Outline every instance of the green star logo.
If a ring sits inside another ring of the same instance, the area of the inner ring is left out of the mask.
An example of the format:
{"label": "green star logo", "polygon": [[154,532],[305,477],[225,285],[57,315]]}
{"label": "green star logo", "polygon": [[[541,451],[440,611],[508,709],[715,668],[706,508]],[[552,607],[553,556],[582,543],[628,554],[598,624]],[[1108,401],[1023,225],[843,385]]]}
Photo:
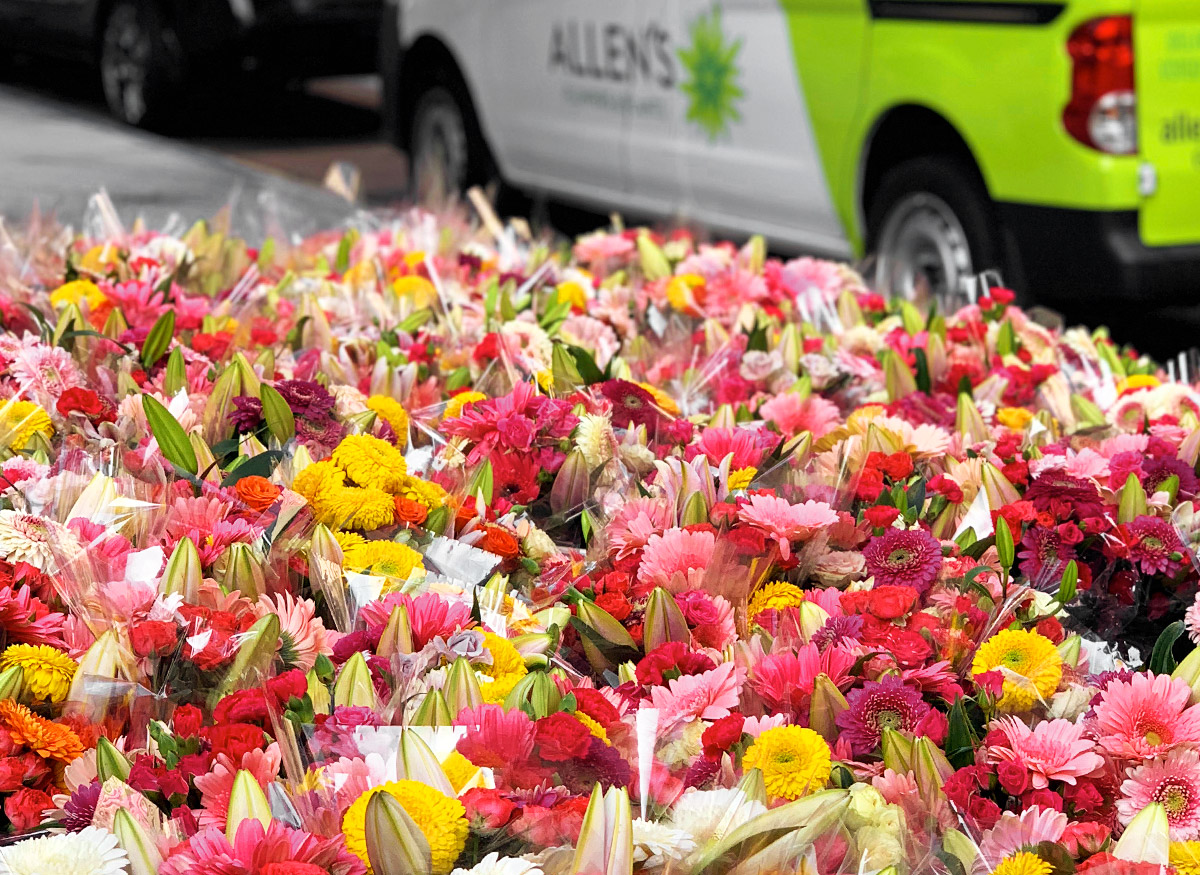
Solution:
{"label": "green star logo", "polygon": [[736,105],[745,95],[738,82],[739,71],[736,62],[743,40],[728,41],[722,27],[720,6],[714,6],[709,14],[702,15],[693,21],[690,28],[691,46],[676,51],[687,72],[687,77],[681,87],[691,100],[685,117],[705,131],[710,140],[714,140],[727,131],[730,123],[742,119]]}

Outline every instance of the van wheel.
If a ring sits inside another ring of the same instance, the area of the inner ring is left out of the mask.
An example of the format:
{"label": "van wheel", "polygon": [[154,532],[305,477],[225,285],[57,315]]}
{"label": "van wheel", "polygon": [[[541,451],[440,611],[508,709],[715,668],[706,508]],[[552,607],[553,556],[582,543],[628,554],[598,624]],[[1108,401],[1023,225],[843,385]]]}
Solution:
{"label": "van wheel", "polygon": [[875,284],[879,291],[908,299],[935,298],[947,303],[962,294],[966,278],[982,272],[1002,268],[1001,243],[994,207],[976,170],[962,159],[949,156],[917,158],[900,164],[885,174],[868,208],[868,248],[876,254]]}
{"label": "van wheel", "polygon": [[474,115],[456,89],[434,85],[420,95],[415,104],[410,126],[410,191],[420,203],[443,205],[472,186],[498,182],[498,177]]}
{"label": "van wheel", "polygon": [[114,116],[130,125],[146,128],[162,128],[175,114],[178,102],[177,82],[180,65],[176,39],[152,4],[143,0],[121,0],[110,10],[103,27],[99,54],[101,82],[108,107]]}

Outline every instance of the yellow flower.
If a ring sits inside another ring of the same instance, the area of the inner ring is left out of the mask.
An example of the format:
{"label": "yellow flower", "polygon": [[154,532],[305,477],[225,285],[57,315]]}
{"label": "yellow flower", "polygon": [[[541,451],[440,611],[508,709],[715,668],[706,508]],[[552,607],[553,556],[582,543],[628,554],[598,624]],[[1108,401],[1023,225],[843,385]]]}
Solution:
{"label": "yellow flower", "polygon": [[5,441],[14,451],[24,450],[35,434],[41,434],[48,440],[53,439],[54,431],[49,415],[38,404],[28,401],[1,402],[0,413],[0,441]]}
{"label": "yellow flower", "polygon": [[1118,394],[1122,395],[1142,389],[1149,389],[1156,388],[1162,384],[1156,377],[1150,375],[1134,374],[1117,383],[1117,388]]}
{"label": "yellow flower", "polygon": [[398,446],[402,448],[408,444],[409,417],[401,403],[387,396],[375,395],[369,398],[367,404],[368,408],[373,411],[389,425],[396,437]]}
{"label": "yellow flower", "polygon": [[1200,875],[1200,841],[1182,841],[1178,842],[1171,842],[1169,848],[1169,865],[1174,868],[1176,875]]}
{"label": "yellow flower", "polygon": [[586,309],[587,303],[587,297],[586,292],[582,285],[572,280],[568,280],[557,286],[556,293],[556,299],[559,303],[566,302],[576,309]]}
{"label": "yellow flower", "polygon": [[337,531],[333,534],[343,552],[343,557],[349,549],[368,543],[366,539],[357,533],[341,531]]}
{"label": "yellow flower", "polygon": [[757,467],[746,467],[731,471],[728,480],[728,488],[731,490],[743,490],[749,487],[750,484],[758,472]]}
{"label": "yellow flower", "polygon": [[705,280],[703,276],[695,274],[683,274],[672,277],[667,284],[666,293],[668,301],[673,308],[680,311],[686,311],[692,308],[695,302],[693,290],[705,286]]}
{"label": "yellow flower", "polygon": [[484,631],[484,646],[491,655],[491,664],[480,668],[481,673],[492,679],[492,683],[482,683],[481,687],[485,703],[500,704],[527,673],[524,659],[519,652],[507,639],[488,631]]}
{"label": "yellow flower", "polygon": [[479,768],[464,756],[456,751],[452,751],[449,755],[441,764],[443,770],[456,793],[460,793],[463,789],[475,776],[479,772]]}
{"label": "yellow flower", "polygon": [[0,658],[0,672],[15,666],[22,667],[24,684],[36,700],[58,703],[65,700],[78,666],[67,654],[48,645],[15,644],[8,647]]}
{"label": "yellow flower", "polygon": [[401,451],[384,440],[367,435],[352,435],[344,439],[333,452],[331,461],[346,473],[348,479],[358,486],[379,489],[393,496],[402,487],[407,476],[407,466]]}
{"label": "yellow flower", "polygon": [[432,787],[417,781],[402,780],[384,784],[366,791],[350,806],[343,818],[342,826],[346,847],[366,864],[368,873],[372,873],[367,853],[365,820],[367,805],[375,793],[386,792],[398,801],[428,841],[432,854],[432,875],[447,875],[464,848],[469,830],[464,807],[457,799],[451,799]]}
{"label": "yellow flower", "polygon": [[1053,870],[1053,866],[1032,852],[1022,851],[1003,859],[992,875],[1049,875]]}
{"label": "yellow flower", "polygon": [[986,641],[976,652],[971,672],[976,675],[999,669],[1004,677],[1003,694],[998,707],[1005,711],[1028,711],[1037,703],[1046,701],[1057,689],[1062,677],[1062,660],[1054,644],[1047,638],[1035,632],[1007,628]]}
{"label": "yellow flower", "polygon": [[1021,431],[1032,420],[1034,415],[1030,410],[1020,407],[1002,407],[996,413],[995,419],[1002,425],[1015,431]]}
{"label": "yellow flower", "polygon": [[411,475],[405,479],[404,486],[400,489],[399,495],[422,504],[431,510],[444,505],[448,495],[445,489],[437,484]]}
{"label": "yellow flower", "polygon": [[343,563],[346,570],[371,573],[392,578],[396,580],[407,580],[414,570],[423,568],[421,554],[407,545],[385,540],[375,540],[351,545],[343,548],[344,558]]}
{"label": "yellow flower", "polygon": [[302,496],[311,504],[317,506],[318,498],[333,490],[344,488],[346,476],[344,472],[330,461],[322,461],[307,465],[295,478],[292,486],[293,490]]}
{"label": "yellow flower", "polygon": [[853,433],[864,433],[868,424],[873,420],[887,414],[887,409],[881,405],[873,404],[860,407],[847,416],[847,424]]}
{"label": "yellow flower", "polygon": [[421,250],[414,250],[404,255],[404,261],[407,267],[411,269],[415,269],[425,261],[426,253]]}
{"label": "yellow flower", "polygon": [[648,383],[636,383],[642,388],[650,394],[653,398],[655,403],[662,411],[671,415],[679,415],[681,411],[676,402],[668,395],[660,389]]}
{"label": "yellow flower", "polygon": [[393,291],[401,298],[411,298],[416,308],[425,308],[430,306],[438,299],[437,290],[433,283],[423,277],[415,275],[401,276],[392,283]]}
{"label": "yellow flower", "polygon": [[743,770],[758,768],[762,771],[767,792],[772,796],[794,800],[824,788],[831,774],[831,753],[827,744],[819,734],[811,729],[795,726],[783,726],[765,730],[748,748],[743,757]]}
{"label": "yellow flower", "polygon": [[391,494],[376,488],[345,487],[346,473],[332,462],[324,461],[310,464],[296,476],[292,488],[312,505],[316,521],[334,528],[345,528],[363,531],[369,531],[393,523],[395,516],[395,506]]}
{"label": "yellow flower", "polygon": [[586,727],[593,736],[599,739],[607,745],[609,744],[607,733],[603,726],[597,721],[586,713],[577,710],[573,715],[576,719]]}
{"label": "yellow flower", "polygon": [[112,272],[118,266],[120,253],[116,246],[109,244],[101,244],[93,247],[80,259],[79,268],[93,273],[104,274]]}
{"label": "yellow flower", "polygon": [[443,415],[443,419],[452,419],[460,417],[466,405],[476,402],[486,400],[488,396],[481,392],[475,391],[466,391],[458,394],[452,397],[446,402],[446,406]]}
{"label": "yellow flower", "polygon": [[748,604],[746,613],[752,622],[760,612],[768,609],[781,610],[799,605],[805,598],[804,592],[797,585],[784,581],[773,581],[763,585],[756,590]]}
{"label": "yellow flower", "polygon": [[56,309],[69,304],[79,305],[85,302],[89,309],[95,309],[107,301],[106,297],[96,284],[88,280],[75,280],[59,287],[50,294],[50,302]]}

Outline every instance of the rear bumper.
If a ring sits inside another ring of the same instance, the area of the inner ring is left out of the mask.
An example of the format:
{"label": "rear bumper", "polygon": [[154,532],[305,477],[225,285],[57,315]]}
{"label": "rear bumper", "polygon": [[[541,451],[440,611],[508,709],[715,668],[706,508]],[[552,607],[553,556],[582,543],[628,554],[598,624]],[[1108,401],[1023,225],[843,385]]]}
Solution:
{"label": "rear bumper", "polygon": [[1035,300],[1051,303],[1093,302],[1098,304],[1159,306],[1200,302],[1200,240],[1194,245],[1149,248],[1139,240],[1137,211],[1092,211],[1003,203],[998,208],[1006,231],[1017,250],[1019,280]]}

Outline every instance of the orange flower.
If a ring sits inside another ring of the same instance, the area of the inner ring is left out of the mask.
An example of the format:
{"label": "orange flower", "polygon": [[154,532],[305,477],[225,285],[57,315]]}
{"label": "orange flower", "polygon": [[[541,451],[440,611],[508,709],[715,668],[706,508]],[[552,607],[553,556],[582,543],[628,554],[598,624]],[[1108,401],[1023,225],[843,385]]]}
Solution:
{"label": "orange flower", "polygon": [[282,491],[281,487],[274,484],[264,477],[254,475],[242,478],[237,481],[235,487],[238,498],[251,509],[257,512],[264,512],[272,506]]}
{"label": "orange flower", "polygon": [[402,496],[396,496],[394,500],[397,520],[402,523],[412,525],[422,525],[428,517],[428,509],[418,501]]}
{"label": "orange flower", "polygon": [[501,557],[505,560],[515,559],[519,554],[519,545],[515,537],[503,528],[496,526],[487,526],[485,537],[480,545],[481,549]]}
{"label": "orange flower", "polygon": [[44,758],[57,760],[69,764],[84,753],[82,742],[73,730],[33,714],[30,709],[11,700],[0,700],[0,722],[9,729],[13,742],[26,746]]}

